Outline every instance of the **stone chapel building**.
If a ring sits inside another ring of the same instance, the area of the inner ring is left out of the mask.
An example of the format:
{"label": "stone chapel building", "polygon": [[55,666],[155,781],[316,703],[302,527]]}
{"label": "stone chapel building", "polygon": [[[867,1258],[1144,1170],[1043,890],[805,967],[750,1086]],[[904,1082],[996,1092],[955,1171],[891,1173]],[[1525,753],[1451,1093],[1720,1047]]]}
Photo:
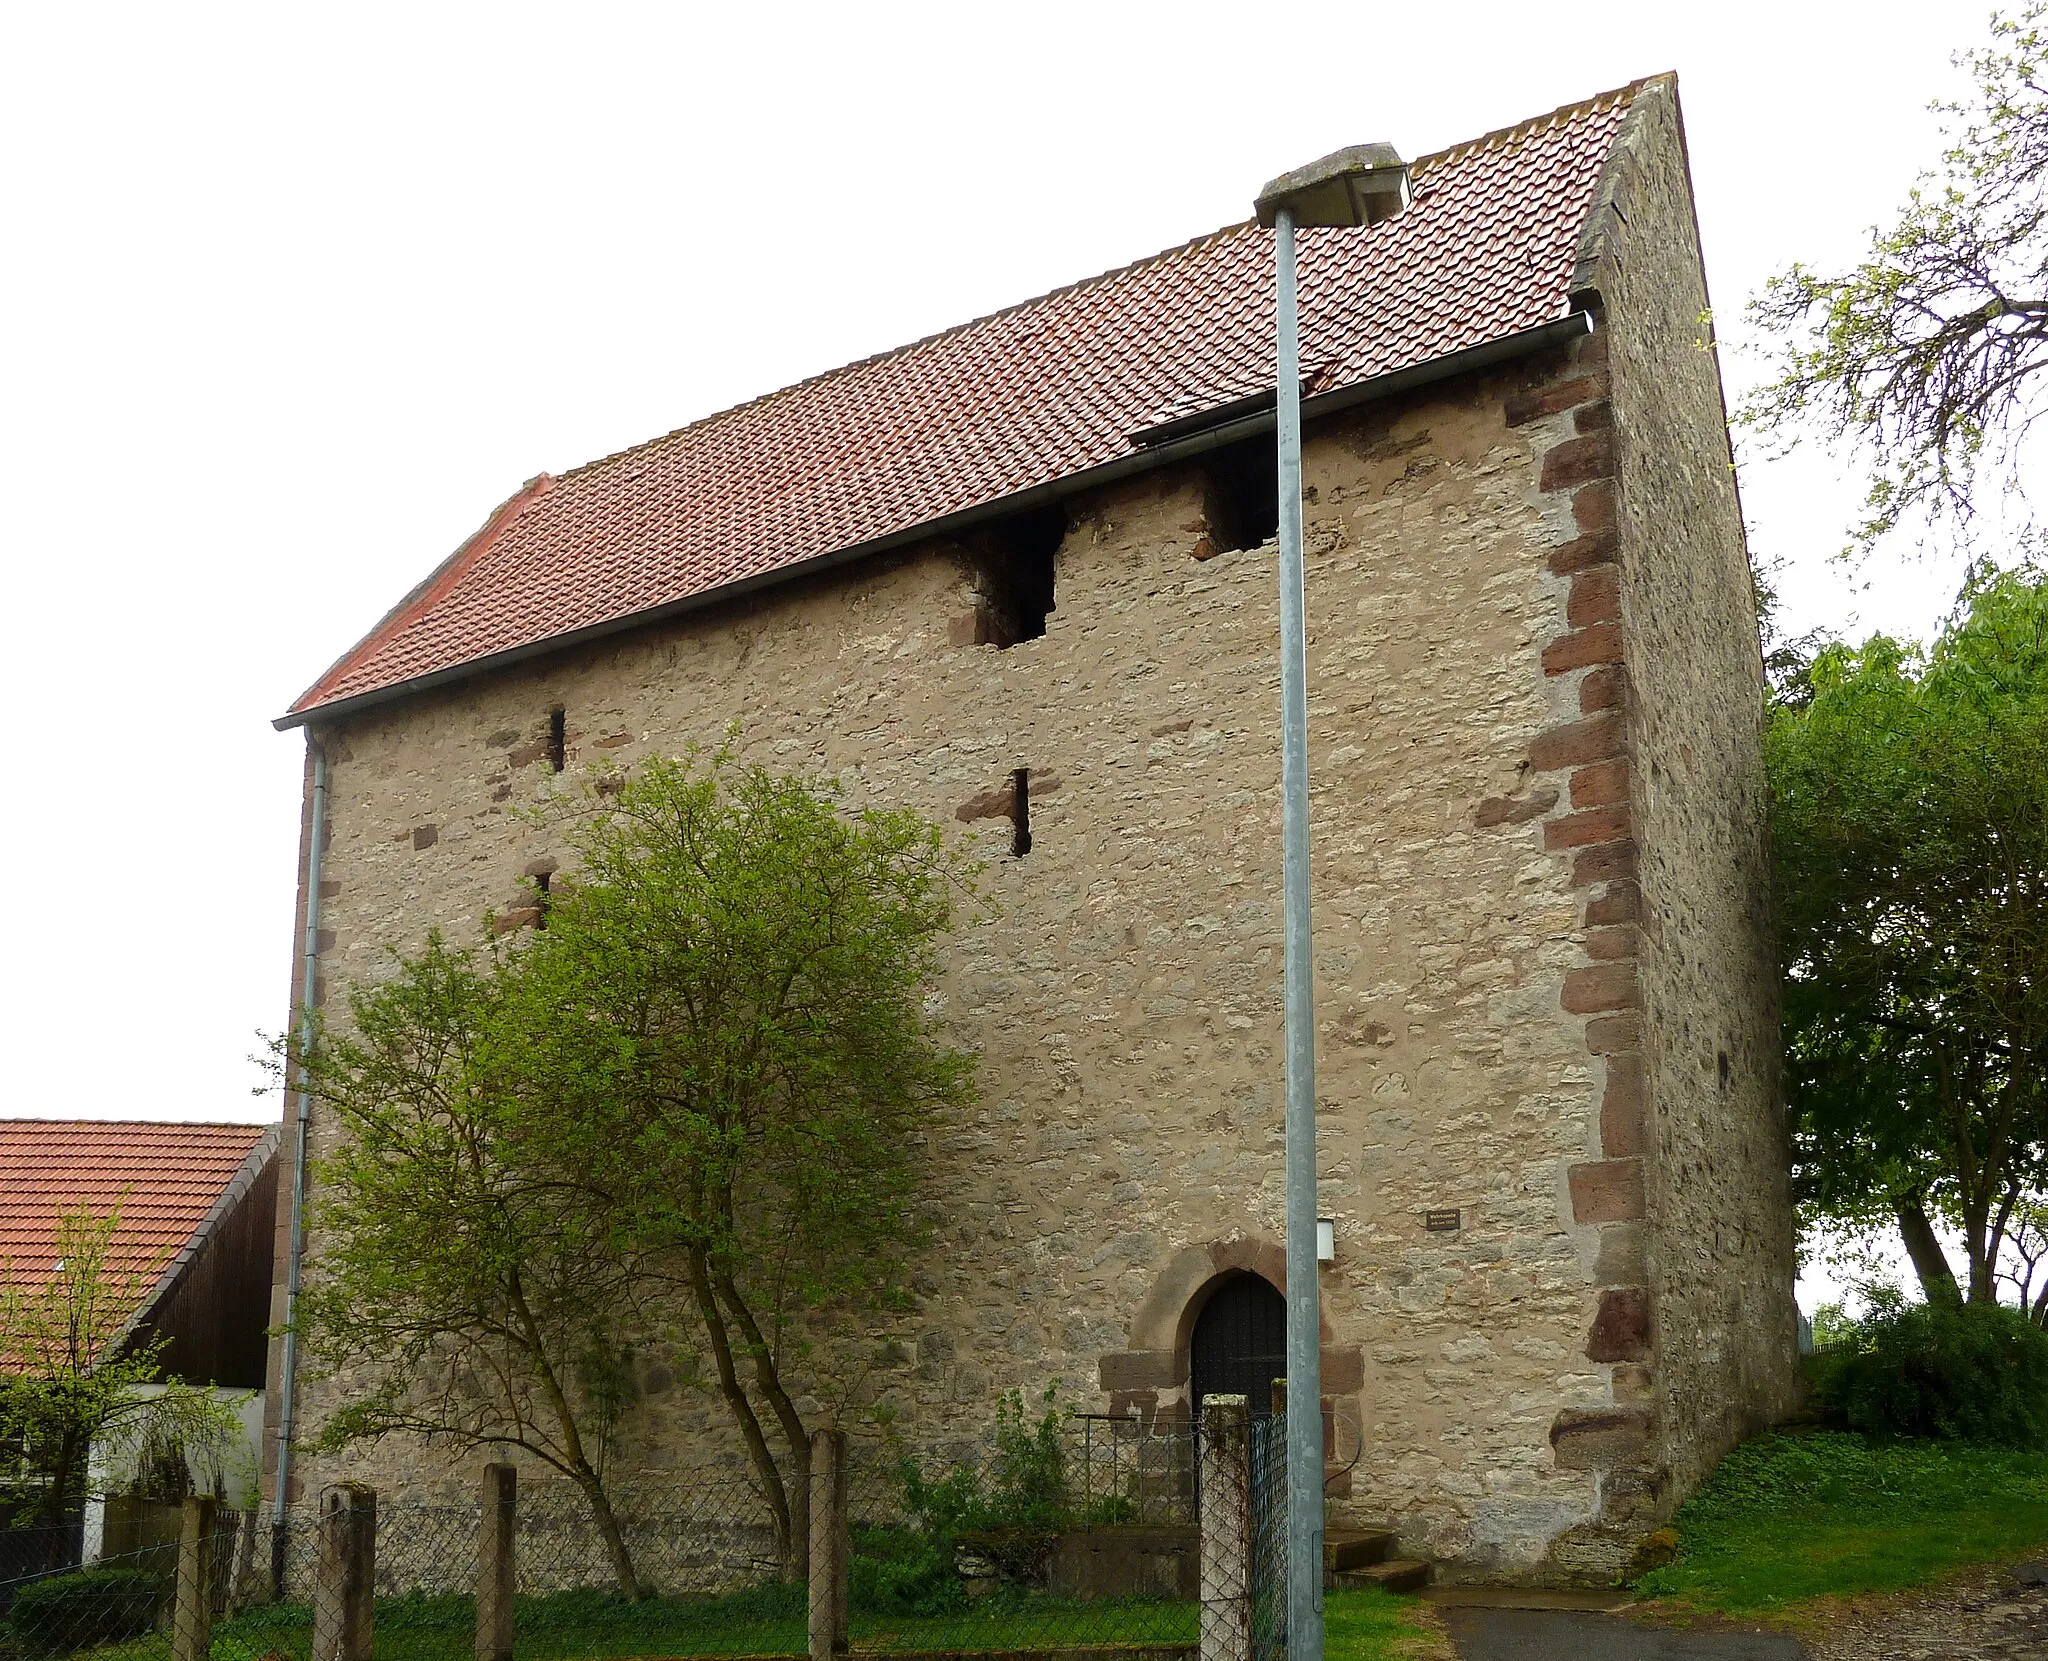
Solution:
{"label": "stone chapel building", "polygon": [[[1335,1260],[1323,1267],[1323,1379],[1333,1415],[1365,1431],[1331,1482],[1333,1518],[1397,1527],[1406,1548],[1472,1572],[1606,1570],[1738,1439],[1786,1413],[1796,1391],[1793,1243],[1768,892],[1759,645],[1674,78],[1657,77],[1414,161],[1411,206],[1378,227],[1302,234],[1304,464],[1322,1212],[1335,1220]],[[741,723],[741,753],[945,820],[987,853],[1002,919],[955,936],[944,993],[983,1058],[983,1103],[938,1148],[931,1181],[950,1218],[878,1381],[913,1439],[984,1424],[998,1390],[1057,1381],[1086,1407],[1176,1414],[1217,1381],[1265,1390],[1282,1257],[1280,871],[1271,234],[1247,223],[767,396],[559,476],[534,477],[281,717],[330,768],[316,964],[322,998],[437,927],[474,940],[487,912],[520,922],[524,875],[555,855],[514,812],[560,769],[676,751]],[[702,1413],[674,1392],[637,1407],[627,1455],[658,1470]],[[358,1460],[387,1484],[427,1468],[387,1447]],[[317,1423],[332,1383],[306,1383],[300,1424]],[[300,1457],[295,1491],[344,1467]]]}

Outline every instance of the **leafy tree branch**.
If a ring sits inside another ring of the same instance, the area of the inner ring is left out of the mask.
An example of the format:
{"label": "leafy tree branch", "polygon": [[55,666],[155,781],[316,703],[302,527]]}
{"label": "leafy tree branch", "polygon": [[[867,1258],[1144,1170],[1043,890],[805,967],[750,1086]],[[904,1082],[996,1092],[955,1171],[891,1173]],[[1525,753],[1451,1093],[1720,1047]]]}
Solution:
{"label": "leafy tree branch", "polygon": [[1868,461],[1869,479],[1856,541],[1864,547],[1908,521],[1943,525],[1967,539],[1977,516],[1979,482],[1988,471],[2002,490],[2020,498],[2022,448],[2042,412],[2040,376],[2048,366],[2048,114],[2048,4],[2035,0],[2016,17],[1994,19],[1992,45],[1957,56],[1974,84],[1970,102],[1938,105],[1951,140],[1937,168],[1922,176],[1893,224],[1873,230],[1866,256],[1846,274],[1827,274],[1796,264],[1774,278],[1749,306],[1749,320],[1773,344],[1775,374],[1740,411],[1743,423],[1788,442],[1807,432],[1852,445]]}

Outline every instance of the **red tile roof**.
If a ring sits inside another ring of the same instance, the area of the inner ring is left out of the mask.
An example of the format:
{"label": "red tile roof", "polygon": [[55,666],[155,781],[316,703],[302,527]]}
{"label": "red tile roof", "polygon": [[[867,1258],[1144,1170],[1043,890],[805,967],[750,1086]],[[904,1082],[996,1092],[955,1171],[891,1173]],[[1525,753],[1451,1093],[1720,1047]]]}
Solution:
{"label": "red tile roof", "polygon": [[111,1264],[119,1272],[139,1272],[149,1284],[185,1249],[253,1152],[276,1132],[273,1125],[103,1121],[0,1120],[0,1266],[9,1266],[16,1285],[40,1283],[55,1265],[58,1219],[83,1204],[101,1217],[118,1207],[121,1222],[112,1242]]}
{"label": "red tile roof", "polygon": [[[319,709],[768,576],[1129,456],[1134,432],[1272,387],[1273,234],[1247,222],[899,349],[800,383],[558,477],[538,477],[297,701],[281,726]],[[1312,393],[1335,391],[1563,318],[1580,235],[1607,155],[1640,82],[1415,162],[1412,207],[1374,229],[1305,231],[1300,254],[1303,360]]]}

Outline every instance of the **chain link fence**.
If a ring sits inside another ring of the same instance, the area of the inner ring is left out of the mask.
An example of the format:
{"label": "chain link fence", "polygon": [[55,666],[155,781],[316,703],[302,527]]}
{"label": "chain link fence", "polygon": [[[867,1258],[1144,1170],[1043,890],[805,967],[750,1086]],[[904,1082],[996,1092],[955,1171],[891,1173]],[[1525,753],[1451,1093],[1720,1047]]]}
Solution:
{"label": "chain link fence", "polygon": [[1288,1632],[1288,1491],[1287,1428],[1284,1414],[1277,1413],[1250,1420],[1247,1454],[1249,1516],[1247,1541],[1249,1651],[1252,1661],[1285,1661]]}
{"label": "chain link fence", "polygon": [[[799,1656],[849,1644],[858,1653],[1042,1656],[1085,1650],[1093,1661],[1192,1661],[1196,1655],[1275,1661],[1284,1653],[1284,1427],[1244,1418],[1241,1404],[1220,1432],[1134,1418],[1012,1412],[992,1433],[914,1455],[900,1445],[823,1433],[813,1442],[814,1481],[787,1472],[780,1509],[744,1470],[613,1492],[609,1519],[567,1483],[516,1480],[509,1467],[489,1466],[479,1496],[464,1503],[395,1502],[346,1484],[275,1516],[187,1501],[175,1537],[62,1572],[35,1571],[0,1584],[0,1661],[377,1661],[580,1661],[602,1657]],[[806,1512],[824,1494],[819,1528]]]}
{"label": "chain link fence", "polygon": [[1013,1410],[988,1437],[965,1440],[920,1460],[879,1444],[856,1445],[848,1458],[850,1546],[847,1636],[856,1650],[879,1652],[1091,1649],[1134,1656],[1192,1655],[1199,1629],[1196,1437],[1191,1427],[1122,1416],[1049,1414],[1035,1425]]}
{"label": "chain link fence", "polygon": [[[133,1525],[111,1531],[128,1549],[99,1550],[90,1562],[80,1563],[81,1536],[74,1528],[59,1566],[50,1566],[51,1552],[19,1552],[9,1566],[17,1571],[0,1582],[0,1653],[35,1661],[90,1652],[145,1661],[169,1661],[173,1655],[204,1656],[203,1635],[212,1622],[232,1611],[235,1565],[246,1561],[255,1537],[256,1514],[202,1503],[193,1508],[156,1507],[170,1514],[170,1529]],[[186,1589],[180,1604],[180,1577],[187,1559],[221,1566]],[[196,1626],[198,1641],[179,1646]]]}

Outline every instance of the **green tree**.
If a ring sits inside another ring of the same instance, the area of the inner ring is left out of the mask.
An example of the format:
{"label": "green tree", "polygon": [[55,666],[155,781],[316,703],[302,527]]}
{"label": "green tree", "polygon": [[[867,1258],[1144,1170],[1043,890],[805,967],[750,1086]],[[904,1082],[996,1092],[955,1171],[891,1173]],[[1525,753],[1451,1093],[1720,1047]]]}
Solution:
{"label": "green tree", "polygon": [[919,1157],[925,1132],[972,1092],[971,1059],[945,1043],[929,998],[940,944],[973,870],[912,812],[842,810],[830,791],[719,754],[653,762],[555,809],[577,873],[540,894],[546,926],[483,959],[432,943],[386,982],[351,994],[351,1032],[321,1032],[307,1063],[312,1089],[342,1122],[339,1149],[319,1167],[317,1275],[301,1315],[314,1353],[330,1366],[376,1361],[381,1382],[330,1420],[322,1439],[333,1447],[398,1431],[524,1449],[576,1481],[605,1535],[623,1591],[638,1589],[611,1507],[604,1456],[631,1395],[629,1350],[678,1330],[695,1335],[749,1461],[788,1573],[804,1572],[809,1435],[788,1375],[804,1356],[799,1316],[808,1306],[891,1302],[919,1228]]}
{"label": "green tree", "polygon": [[311,1210],[317,1248],[296,1314],[309,1362],[329,1373],[371,1362],[375,1376],[323,1423],[314,1445],[328,1452],[406,1432],[458,1447],[520,1450],[569,1479],[583,1496],[625,1596],[639,1596],[638,1578],[615,1512],[608,1478],[614,1432],[631,1393],[625,1352],[644,1315],[637,1260],[618,1240],[593,1232],[555,1173],[522,1157],[521,1130],[550,1109],[549,1075],[529,1070],[534,1051],[517,1028],[523,960],[511,952],[484,959],[448,949],[437,935],[383,984],[351,988],[347,1027],[320,1025],[303,1065],[306,1085],[337,1123],[335,1151],[317,1165]]}
{"label": "green tree", "polygon": [[973,895],[974,868],[927,822],[908,810],[841,811],[833,790],[744,765],[725,753],[649,762],[617,789],[593,790],[565,827],[580,875],[524,955],[521,1028],[558,1107],[530,1126],[530,1157],[575,1181],[592,1230],[618,1240],[693,1323],[770,1514],[788,1572],[801,1575],[807,1550],[808,1434],[786,1375],[804,1354],[797,1314],[828,1301],[843,1307],[896,1301],[910,1248],[922,1237],[918,1200],[925,1133],[972,1096],[972,1058],[947,1043],[927,1001],[957,906]]}
{"label": "green tree", "polygon": [[1970,1300],[1995,1302],[2000,1254],[2019,1209],[2048,1180],[2048,1098],[2042,1073],[2048,1036],[2048,591],[2008,576],[1984,586],[1926,654],[1879,636],[1859,648],[1832,646],[1814,660],[1800,701],[1779,702],[1771,715],[1766,748],[1774,793],[1773,834],[1783,959],[1788,1090],[1794,1115],[1797,1190],[1809,1219],[1858,1226],[1895,1222],[1931,1299],[1962,1295],[1932,1225],[1951,1220],[1963,1237]]}
{"label": "green tree", "polygon": [[1749,317],[1776,349],[1775,376],[1744,404],[1744,422],[1787,439],[1810,430],[1857,447],[1872,469],[1858,539],[1865,545],[1911,518],[1969,533],[1979,475],[1987,463],[2006,488],[2018,489],[2022,444],[2041,410],[2039,377],[2048,364],[2048,44],[2048,4],[2034,0],[2015,18],[1994,18],[1992,45],[1958,55],[1974,84],[1970,102],[1939,105],[1950,141],[1937,168],[1923,176],[1893,223],[1873,230],[1866,256],[1846,274],[1825,275],[1794,264],[1750,303]]}
{"label": "green tree", "polygon": [[162,1265],[122,1269],[113,1262],[113,1243],[121,1226],[118,1209],[101,1216],[82,1206],[61,1215],[56,1236],[57,1263],[50,1273],[32,1279],[0,1260],[0,1446],[20,1450],[32,1479],[36,1520],[54,1526],[75,1515],[86,1499],[92,1452],[115,1455],[150,1447],[220,1457],[235,1443],[240,1425],[231,1403],[206,1388],[163,1376],[162,1360],[169,1336],[130,1339],[130,1327]]}

